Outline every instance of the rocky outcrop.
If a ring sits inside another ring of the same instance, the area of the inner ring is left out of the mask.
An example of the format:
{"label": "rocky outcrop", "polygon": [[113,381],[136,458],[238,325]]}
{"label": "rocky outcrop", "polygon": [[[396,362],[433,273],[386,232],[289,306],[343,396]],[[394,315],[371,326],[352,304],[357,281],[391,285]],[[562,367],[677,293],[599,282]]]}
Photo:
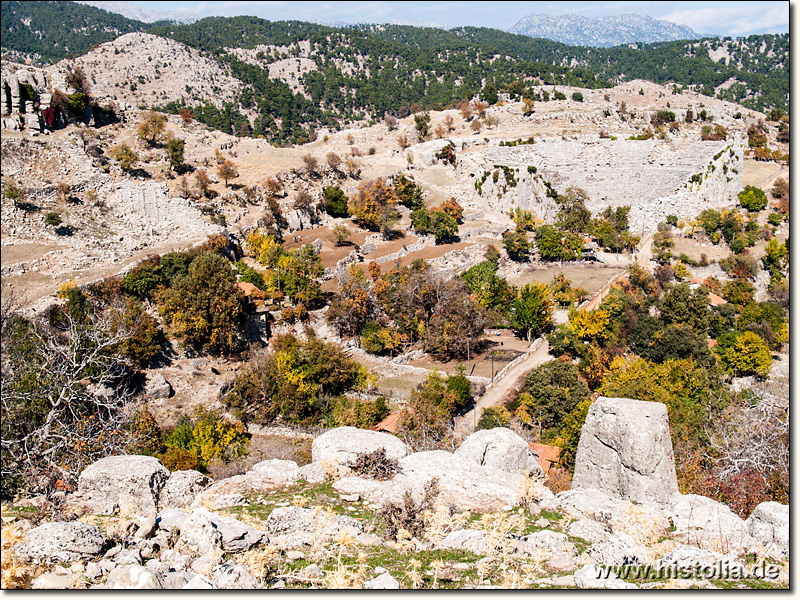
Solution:
{"label": "rocky outcrop", "polygon": [[173,472],[160,492],[158,502],[160,509],[172,507],[181,508],[191,505],[197,495],[212,482],[208,477],[197,471],[193,470],[186,470]]}
{"label": "rocky outcrop", "polygon": [[599,397],[590,407],[579,441],[572,484],[573,489],[594,488],[624,499],[639,501],[654,501],[665,502],[678,493],[677,481],[666,405],[655,402],[646,402],[628,399]]}
{"label": "rocky outcrop", "polygon": [[315,439],[312,444],[312,461],[316,463],[327,463],[342,465],[346,465],[352,462],[359,453],[368,453],[381,448],[385,450],[387,459],[400,459],[408,455],[408,447],[398,438],[389,434],[350,427],[340,427],[329,431]]}
{"label": "rocky outcrop", "polygon": [[161,373],[153,373],[148,376],[145,388],[146,393],[153,399],[158,399],[169,398],[173,393],[173,389],[171,385]]}
{"label": "rocky outcrop", "polygon": [[230,553],[244,552],[261,542],[264,537],[264,532],[259,531],[231,517],[227,517],[214,513],[202,508],[196,508],[180,526],[180,542],[193,551],[199,554],[206,554],[215,550],[219,550]]}
{"label": "rocky outcrop", "polygon": [[111,515],[118,511],[120,514],[146,516],[157,512],[159,494],[169,477],[169,473],[157,459],[147,456],[132,455],[108,457],[100,460],[87,467],[80,475],[78,481],[78,492],[71,500],[71,505],[77,510],[94,514]]}
{"label": "rocky outcrop", "polygon": [[748,533],[766,548],[769,555],[775,558],[789,558],[789,506],[775,502],[765,502],[758,505],[745,522]]}
{"label": "rocky outcrop", "polygon": [[523,472],[528,473],[534,472],[538,474],[541,470],[535,456],[530,450],[528,444],[519,436],[509,429],[505,428],[495,428],[490,430],[483,430],[472,434],[464,441],[454,453],[455,457],[462,458],[477,465],[497,470],[515,473]]}
{"label": "rocky outcrop", "polygon": [[30,530],[26,534],[27,542],[15,549],[15,553],[20,559],[29,561],[36,564],[45,563],[61,563],[75,561],[93,556],[102,551],[104,540],[97,527],[80,522],[50,522]]}

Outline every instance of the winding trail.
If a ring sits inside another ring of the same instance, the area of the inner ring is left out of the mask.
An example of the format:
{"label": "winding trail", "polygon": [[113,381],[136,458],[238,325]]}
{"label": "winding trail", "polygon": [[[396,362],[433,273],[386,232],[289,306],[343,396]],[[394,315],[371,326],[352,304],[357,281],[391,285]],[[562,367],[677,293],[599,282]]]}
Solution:
{"label": "winding trail", "polygon": [[457,420],[456,429],[464,428],[473,431],[478,418],[483,409],[498,405],[505,395],[519,384],[529,371],[553,358],[549,353],[549,344],[544,338],[538,348],[531,353],[523,360],[512,368],[500,379],[482,396],[477,401],[475,407]]}
{"label": "winding trail", "polygon": [[[521,384],[523,379],[529,371],[554,358],[549,353],[549,345],[545,337],[541,344],[523,360],[511,369],[477,400],[474,408],[456,419],[455,426],[456,431],[470,433],[474,431],[477,421],[483,409],[496,406],[501,402],[508,392]],[[637,252],[632,256],[627,264],[635,262],[643,266],[649,262],[654,238],[650,234],[641,244]],[[621,276],[617,275],[609,280],[591,301],[584,307],[590,310],[596,308]],[[620,264],[616,266],[624,266]]]}

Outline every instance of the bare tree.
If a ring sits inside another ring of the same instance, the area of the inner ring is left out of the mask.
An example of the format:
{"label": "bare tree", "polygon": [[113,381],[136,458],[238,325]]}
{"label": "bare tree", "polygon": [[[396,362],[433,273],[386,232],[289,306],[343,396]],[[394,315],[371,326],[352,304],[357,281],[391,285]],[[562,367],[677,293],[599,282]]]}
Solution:
{"label": "bare tree", "polygon": [[388,130],[392,131],[396,129],[398,125],[398,119],[391,115],[386,115],[384,122]]}
{"label": "bare tree", "polygon": [[748,470],[754,470],[767,477],[774,472],[789,474],[789,405],[788,388],[784,388],[785,398],[778,398],[763,389],[754,390],[759,402],[729,408],[726,417],[715,424],[715,429],[707,432],[711,452],[709,456],[715,466],[715,474],[722,480]]}
{"label": "bare tree", "polygon": [[327,164],[333,171],[338,173],[341,165],[342,161],[339,155],[333,152],[331,152],[326,155],[326,160]]}
{"label": "bare tree", "polygon": [[124,309],[121,304],[79,319],[65,310],[58,329],[40,318],[25,319],[4,304],[2,322],[2,396],[0,407],[2,414],[2,478],[23,479],[34,491],[49,491],[58,479],[67,484],[75,482],[80,471],[93,461],[108,455],[123,452],[132,439],[125,426],[130,414],[131,390],[123,383],[130,371],[128,363],[119,353],[120,347],[132,334],[121,314]]}
{"label": "bare tree", "polygon": [[311,177],[316,173],[318,166],[318,160],[312,155],[309,153],[303,156],[303,161],[305,165],[306,170]]}

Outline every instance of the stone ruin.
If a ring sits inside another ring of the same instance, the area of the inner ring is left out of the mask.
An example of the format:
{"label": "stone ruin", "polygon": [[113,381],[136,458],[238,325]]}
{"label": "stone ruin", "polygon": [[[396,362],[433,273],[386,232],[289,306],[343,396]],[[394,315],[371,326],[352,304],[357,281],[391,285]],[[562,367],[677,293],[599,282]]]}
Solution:
{"label": "stone ruin", "polygon": [[589,195],[588,209],[595,215],[607,207],[632,206],[629,214],[630,230],[635,233],[651,231],[670,214],[689,219],[708,207],[717,209],[734,203],[741,188],[745,142],[741,137],[719,142],[702,142],[679,137],[668,140],[627,140],[538,138],[535,143],[515,146],[490,146],[479,152],[458,155],[455,188],[465,207],[483,213],[505,216],[515,206],[529,211],[545,222],[553,222],[559,207],[548,194],[548,186],[561,194],[570,186],[583,188]]}
{"label": "stone ruin", "polygon": [[0,86],[2,90],[0,97],[0,112],[2,116],[0,123],[2,129],[17,130],[25,129],[42,132],[42,123],[38,109],[40,105],[48,106],[52,97],[47,91],[47,80],[44,70],[29,67],[19,68],[21,65],[4,64],[0,78]]}

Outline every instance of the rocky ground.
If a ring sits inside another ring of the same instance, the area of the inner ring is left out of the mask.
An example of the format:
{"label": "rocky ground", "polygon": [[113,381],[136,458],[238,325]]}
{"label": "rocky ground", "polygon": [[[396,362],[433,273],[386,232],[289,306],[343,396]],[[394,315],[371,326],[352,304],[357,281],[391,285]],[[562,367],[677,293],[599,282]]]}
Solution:
{"label": "rocky ground", "polygon": [[[707,497],[678,494],[666,415],[652,414],[655,404],[601,397],[593,406],[582,435],[573,489],[555,493],[543,484],[542,471],[524,439],[503,428],[474,433],[454,451],[410,452],[400,440],[388,434],[347,428],[334,429],[314,439],[310,464],[274,459],[255,464],[246,474],[214,481],[195,471],[168,472],[155,458],[139,456],[108,457],[82,472],[77,491],[57,498],[59,520],[50,516],[55,506],[41,497],[3,506],[3,587],[119,589],[447,588],[470,589],[521,588],[644,588],[788,588],[788,506],[764,502],[745,521]],[[631,454],[627,437],[632,430],[649,451]],[[617,414],[616,426],[601,425],[601,414]],[[373,467],[356,467],[355,460],[370,453]]]}

